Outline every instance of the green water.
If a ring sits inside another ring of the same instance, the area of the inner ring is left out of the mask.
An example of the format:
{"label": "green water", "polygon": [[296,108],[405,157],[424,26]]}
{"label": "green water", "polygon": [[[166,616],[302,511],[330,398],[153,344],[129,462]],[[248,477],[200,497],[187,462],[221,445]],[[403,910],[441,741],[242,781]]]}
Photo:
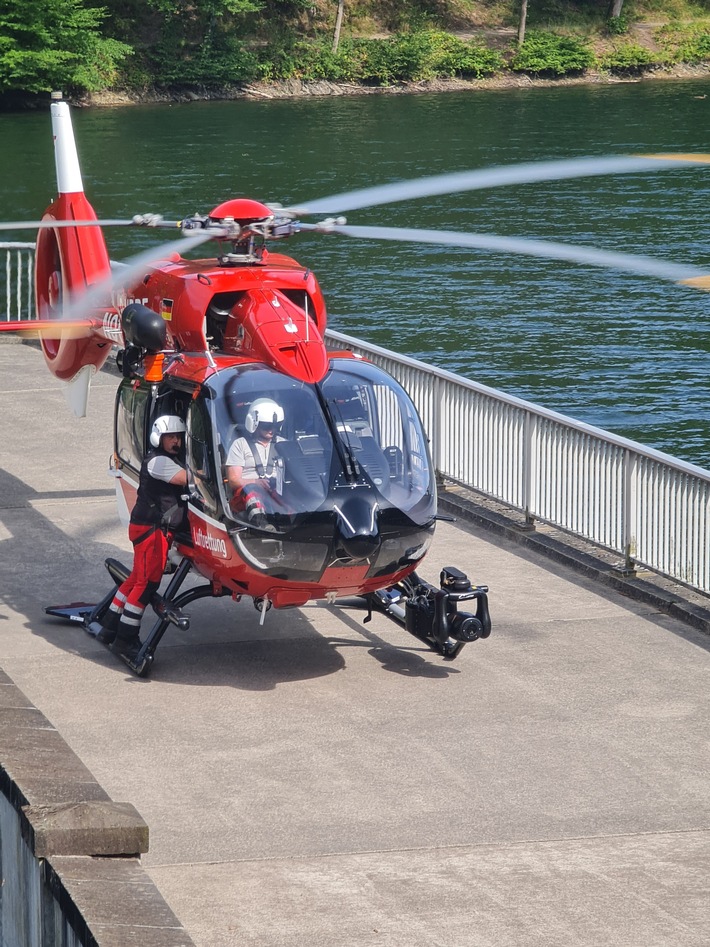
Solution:
{"label": "green water", "polygon": [[[74,120],[87,193],[101,217],[122,217],[152,210],[174,219],[208,210],[228,198],[241,195],[290,204],[355,188],[413,177],[539,159],[662,151],[710,151],[710,81],[695,80],[409,96],[387,95],[289,100],[268,100],[75,111]],[[342,238],[302,235],[279,247],[315,269],[326,294],[332,327],[422,358],[496,387],[706,466],[710,466],[710,296],[643,278],[583,267],[470,251],[353,241]],[[706,215],[710,200],[710,168],[531,185],[426,199],[350,213],[348,223],[468,230],[563,241],[650,255],[710,268]],[[37,218],[54,192],[54,169],[48,113],[1,115],[0,199],[4,219]],[[159,236],[115,230],[108,239],[113,258],[121,259]]]}

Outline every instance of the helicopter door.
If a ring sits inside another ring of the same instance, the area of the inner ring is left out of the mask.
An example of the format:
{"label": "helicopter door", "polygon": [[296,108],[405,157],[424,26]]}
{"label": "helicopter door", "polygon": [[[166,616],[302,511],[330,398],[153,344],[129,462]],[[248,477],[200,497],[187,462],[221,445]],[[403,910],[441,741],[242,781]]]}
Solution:
{"label": "helicopter door", "polygon": [[215,516],[219,516],[219,481],[222,476],[215,463],[210,416],[204,397],[199,397],[189,405],[187,420],[187,464],[192,476],[192,482],[204,505],[205,510]]}
{"label": "helicopter door", "polygon": [[131,379],[124,379],[117,393],[115,416],[114,449],[120,464],[129,468],[138,475],[146,450],[147,424],[151,398],[151,390],[149,385],[134,387]]}

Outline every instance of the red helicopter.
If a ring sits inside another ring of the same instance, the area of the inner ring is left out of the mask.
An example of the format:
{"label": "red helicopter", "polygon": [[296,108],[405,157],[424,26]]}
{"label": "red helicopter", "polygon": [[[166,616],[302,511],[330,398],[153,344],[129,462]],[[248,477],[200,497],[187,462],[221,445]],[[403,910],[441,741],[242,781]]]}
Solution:
{"label": "red helicopter", "polygon": [[[446,659],[456,658],[465,643],[490,636],[487,586],[472,586],[465,574],[452,566],[442,570],[439,589],[422,580],[415,571],[430,545],[437,516],[436,481],[424,430],[409,396],[389,374],[349,352],[329,352],[325,345],[326,305],[312,270],[266,247],[267,242],[307,230],[386,240],[405,240],[517,252],[626,269],[698,285],[707,279],[703,271],[644,258],[524,240],[401,228],[349,227],[340,216],[307,225],[297,218],[310,214],[336,213],[410,198],[513,183],[708,163],[708,156],[686,155],[579,159],[445,175],[344,194],[288,209],[241,198],[222,203],[207,214],[169,223],[154,214],[123,221],[99,221],[84,194],[69,108],[57,95],[51,106],[59,194],[38,224],[1,224],[3,231],[38,226],[34,285],[39,320],[34,323],[49,370],[68,384],[70,402],[78,416],[85,414],[91,378],[105,364],[114,344],[122,347],[116,360],[124,376],[116,396],[113,468],[121,517],[127,522],[155,418],[176,414],[186,424],[186,459],[191,478],[187,501],[189,527],[174,540],[176,568],[163,592],[152,599],[156,620],[131,668],[139,677],[148,673],[167,625],[190,626],[183,607],[203,597],[250,597],[264,618],[267,610],[344,596],[363,596],[370,610],[382,610]],[[255,519],[233,502],[226,467],[231,445],[253,428],[254,412],[267,401],[281,425],[269,504]],[[182,238],[117,265],[110,262],[102,231],[105,226],[178,227]],[[113,588],[101,602],[47,608],[47,613],[89,628],[107,611]],[[216,258],[188,259],[181,254],[207,240],[218,243]],[[129,569],[111,558],[105,565],[117,586]],[[198,573],[206,581],[181,592],[189,572]],[[28,331],[27,322],[0,324],[3,331]],[[458,611],[469,601],[475,612]]]}

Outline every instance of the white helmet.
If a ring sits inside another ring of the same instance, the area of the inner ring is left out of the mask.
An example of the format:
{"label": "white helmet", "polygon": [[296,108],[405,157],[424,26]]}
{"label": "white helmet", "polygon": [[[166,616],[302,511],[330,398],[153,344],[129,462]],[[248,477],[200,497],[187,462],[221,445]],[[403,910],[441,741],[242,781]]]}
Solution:
{"label": "white helmet", "polygon": [[159,417],[154,421],[150,437],[150,443],[155,448],[159,448],[161,438],[164,434],[173,433],[184,433],[186,430],[186,426],[180,417],[173,415],[165,415]]}
{"label": "white helmet", "polygon": [[279,404],[268,398],[259,398],[252,403],[247,413],[245,420],[245,426],[248,433],[253,434],[256,432],[257,428],[260,423],[268,423],[279,424],[284,421],[284,410]]}

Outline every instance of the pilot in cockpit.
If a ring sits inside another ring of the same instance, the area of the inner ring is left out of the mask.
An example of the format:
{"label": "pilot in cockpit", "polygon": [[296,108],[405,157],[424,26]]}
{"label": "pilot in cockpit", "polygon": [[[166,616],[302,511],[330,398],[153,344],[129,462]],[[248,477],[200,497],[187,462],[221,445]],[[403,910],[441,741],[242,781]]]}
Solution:
{"label": "pilot in cockpit", "polygon": [[271,398],[258,398],[251,405],[246,415],[244,426],[245,434],[237,438],[231,446],[226,461],[227,482],[233,491],[231,506],[234,512],[245,512],[249,520],[256,526],[265,526],[266,514],[277,510],[280,504],[280,496],[283,490],[283,460],[279,455],[278,444],[285,440],[279,433],[285,416],[283,408]]}

